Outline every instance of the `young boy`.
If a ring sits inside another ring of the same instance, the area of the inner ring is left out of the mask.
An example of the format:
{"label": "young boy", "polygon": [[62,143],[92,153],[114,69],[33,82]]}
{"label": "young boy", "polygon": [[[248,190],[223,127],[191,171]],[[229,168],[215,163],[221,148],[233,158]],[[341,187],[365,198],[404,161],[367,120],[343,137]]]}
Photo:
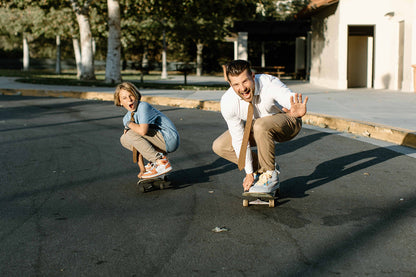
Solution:
{"label": "young boy", "polygon": [[[125,127],[124,132],[120,139],[121,144],[127,149],[133,152],[133,158],[139,152],[138,163],[141,171],[138,175],[139,178],[147,179],[156,177],[164,174],[172,170],[172,167],[166,156],[167,153],[174,152],[179,146],[179,135],[174,125],[168,117],[158,110],[146,102],[141,102],[141,95],[138,89],[131,83],[127,82],[123,82],[116,87],[114,98],[115,105],[124,107],[127,111],[123,119],[123,123]],[[143,157],[150,162],[145,168],[143,162]]]}

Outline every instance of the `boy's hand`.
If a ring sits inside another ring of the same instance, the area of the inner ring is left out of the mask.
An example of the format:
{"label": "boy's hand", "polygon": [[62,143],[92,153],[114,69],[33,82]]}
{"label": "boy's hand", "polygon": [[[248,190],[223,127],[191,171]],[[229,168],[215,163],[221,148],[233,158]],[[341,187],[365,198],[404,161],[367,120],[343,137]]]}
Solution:
{"label": "boy's hand", "polygon": [[141,136],[145,136],[147,133],[149,129],[149,124],[147,124],[143,123],[139,124],[133,122],[129,122],[127,126],[133,131]]}

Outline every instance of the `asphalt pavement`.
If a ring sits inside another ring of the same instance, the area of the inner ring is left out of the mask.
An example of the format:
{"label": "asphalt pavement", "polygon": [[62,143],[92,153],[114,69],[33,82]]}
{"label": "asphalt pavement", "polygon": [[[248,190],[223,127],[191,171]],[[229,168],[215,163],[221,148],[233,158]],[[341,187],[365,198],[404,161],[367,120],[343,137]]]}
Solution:
{"label": "asphalt pavement", "polygon": [[320,129],[303,128],[297,137],[276,147],[277,160],[280,166],[281,195],[277,207],[257,206],[243,207],[241,195],[244,172],[213,153],[211,146],[214,139],[227,129],[219,112],[168,106],[156,106],[173,121],[181,136],[181,144],[177,151],[168,155],[174,169],[169,177],[173,185],[168,189],[142,193],[136,190],[138,167],[132,161],[131,153],[120,145],[119,138],[123,132],[122,119],[125,109],[114,106],[111,102],[59,97],[36,97],[20,95],[1,95],[0,103],[0,276],[396,276],[416,276],[416,241],[415,237],[416,215],[416,159],[357,139]]}
{"label": "asphalt pavement", "polygon": [[[372,138],[400,145],[416,148],[416,93],[408,93],[389,90],[359,89],[338,90],[312,85],[307,81],[281,80],[294,91],[309,97],[308,106],[308,114],[304,118],[304,123],[314,126],[331,129],[364,137]],[[141,89],[142,94],[147,97],[146,101],[157,104],[199,108],[219,111],[218,103],[224,91],[220,90],[177,90]],[[71,92],[68,97],[77,97],[77,93],[91,93],[82,97],[85,98],[111,100],[114,88],[48,85],[41,85],[16,82],[14,77],[0,77],[0,91],[4,94],[39,95],[50,95],[55,92],[54,96],[65,96],[64,92]],[[213,76],[187,76],[187,84],[226,84],[223,77]],[[184,83],[184,78],[180,75],[171,75],[165,80],[156,80],[151,82],[170,83]]]}

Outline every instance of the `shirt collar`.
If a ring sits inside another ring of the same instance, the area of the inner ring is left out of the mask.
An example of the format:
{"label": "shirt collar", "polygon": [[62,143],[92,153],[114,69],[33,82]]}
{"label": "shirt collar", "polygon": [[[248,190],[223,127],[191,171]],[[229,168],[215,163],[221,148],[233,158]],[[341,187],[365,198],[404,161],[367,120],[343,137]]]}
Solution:
{"label": "shirt collar", "polygon": [[255,75],[254,81],[255,83],[255,91],[254,95],[256,96],[259,95],[260,87],[259,80],[259,76],[261,75]]}

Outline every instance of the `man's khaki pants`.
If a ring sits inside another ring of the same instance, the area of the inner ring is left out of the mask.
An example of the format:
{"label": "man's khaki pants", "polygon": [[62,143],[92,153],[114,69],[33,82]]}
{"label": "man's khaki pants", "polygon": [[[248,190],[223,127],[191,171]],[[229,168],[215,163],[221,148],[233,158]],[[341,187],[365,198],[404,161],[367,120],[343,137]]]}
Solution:
{"label": "man's khaki pants", "polygon": [[132,152],[134,147],[138,152],[142,154],[145,159],[154,163],[159,156],[159,153],[163,153],[166,154],[166,147],[164,139],[160,131],[150,128],[145,136],[141,136],[133,131],[131,130],[127,131],[126,133],[121,136],[120,141],[123,146]]}
{"label": "man's khaki pants", "polygon": [[[302,119],[289,116],[284,113],[280,113],[274,115],[256,119],[253,124],[252,131],[249,138],[250,146],[257,146],[257,155],[253,154],[253,170],[262,173],[266,171],[275,169],[275,142],[284,142],[292,139],[300,132],[302,125]],[[232,145],[232,139],[228,129],[214,141],[212,147],[214,152],[218,155],[236,164],[238,163],[237,156]]]}

